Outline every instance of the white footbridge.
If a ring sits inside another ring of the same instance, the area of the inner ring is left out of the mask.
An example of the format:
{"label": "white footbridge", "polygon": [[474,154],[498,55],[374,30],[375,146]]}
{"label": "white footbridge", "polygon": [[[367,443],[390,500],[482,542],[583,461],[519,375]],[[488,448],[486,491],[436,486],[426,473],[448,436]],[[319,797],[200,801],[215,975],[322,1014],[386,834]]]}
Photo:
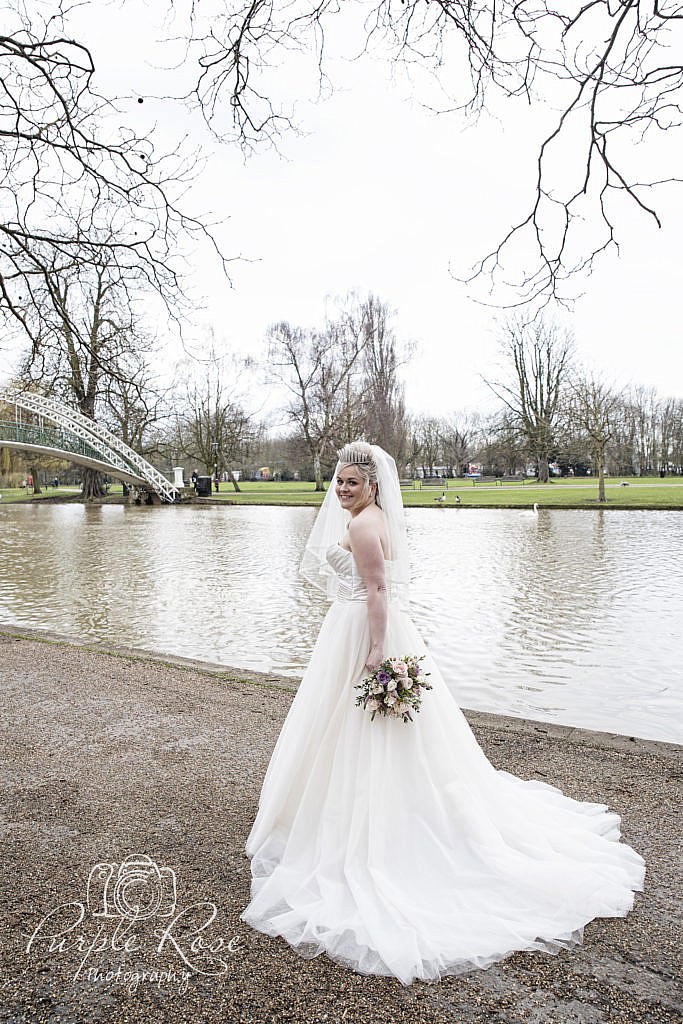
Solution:
{"label": "white footbridge", "polygon": [[[0,385],[0,446],[29,453],[39,453],[66,460],[109,474],[132,486],[154,492],[161,501],[172,503],[179,499],[180,491],[159,471],[110,431],[71,407],[52,398],[13,387]],[[14,419],[4,418],[14,409]]]}

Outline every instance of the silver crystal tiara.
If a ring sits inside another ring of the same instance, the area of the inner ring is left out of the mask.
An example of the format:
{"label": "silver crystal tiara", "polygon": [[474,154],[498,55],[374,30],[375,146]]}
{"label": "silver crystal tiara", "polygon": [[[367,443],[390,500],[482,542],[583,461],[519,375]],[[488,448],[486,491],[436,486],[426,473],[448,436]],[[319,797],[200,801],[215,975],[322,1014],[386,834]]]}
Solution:
{"label": "silver crystal tiara", "polygon": [[345,464],[374,464],[373,456],[369,445],[364,442],[361,443],[365,446],[362,448],[353,443],[345,446],[337,451],[338,461]]}

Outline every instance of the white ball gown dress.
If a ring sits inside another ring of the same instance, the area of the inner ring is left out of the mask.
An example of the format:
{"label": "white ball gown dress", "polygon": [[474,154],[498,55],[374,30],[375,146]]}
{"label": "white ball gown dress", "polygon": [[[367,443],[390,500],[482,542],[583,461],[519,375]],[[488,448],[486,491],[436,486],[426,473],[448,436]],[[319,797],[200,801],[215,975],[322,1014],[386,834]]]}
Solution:
{"label": "white ball gown dress", "polygon": [[[394,976],[404,984],[484,968],[518,950],[538,950],[554,953],[582,942],[584,924],[597,917],[624,917],[633,906],[634,892],[644,889],[644,859],[620,840],[620,817],[602,804],[576,801],[542,781],[521,779],[491,766],[429,654],[423,663],[434,689],[426,692],[413,722],[376,716],[356,705],[354,685],[362,679],[370,644],[365,585],[348,550],[334,544],[326,556],[339,578],[337,600],[331,605],[274,750],[262,788],[258,812],[246,845],[252,872],[251,900],[240,917],[256,930],[286,939],[304,958],[323,954],[361,974]],[[385,655],[428,654],[409,615],[390,589]]]}

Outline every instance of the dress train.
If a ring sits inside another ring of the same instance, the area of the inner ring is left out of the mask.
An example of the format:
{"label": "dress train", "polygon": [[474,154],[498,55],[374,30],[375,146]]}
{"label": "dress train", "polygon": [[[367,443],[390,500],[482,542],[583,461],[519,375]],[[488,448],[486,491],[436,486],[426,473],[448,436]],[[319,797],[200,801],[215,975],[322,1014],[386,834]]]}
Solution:
{"label": "dress train", "polygon": [[262,789],[257,815],[246,845],[252,872],[251,901],[240,917],[265,934],[282,937],[305,958],[323,954],[359,973],[396,976],[404,985],[485,967],[518,950],[558,951],[582,942],[584,924],[595,918],[625,916],[633,907],[634,892],[644,889],[644,859],[620,840],[620,818],[603,804],[573,800],[545,781],[522,779],[491,766],[409,617],[398,601],[389,601],[386,651],[392,655],[427,654],[424,664],[432,684],[413,723],[377,717],[355,705],[354,684],[360,680],[369,647],[366,595],[350,553],[339,547],[327,556],[340,575],[340,598],[331,606],[273,752]]}

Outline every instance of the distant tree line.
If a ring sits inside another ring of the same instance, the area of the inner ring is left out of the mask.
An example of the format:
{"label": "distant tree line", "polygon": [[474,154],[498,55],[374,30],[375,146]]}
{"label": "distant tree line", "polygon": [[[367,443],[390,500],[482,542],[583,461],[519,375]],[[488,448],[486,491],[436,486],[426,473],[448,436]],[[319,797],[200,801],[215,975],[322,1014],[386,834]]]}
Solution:
{"label": "distant tree line", "polygon": [[[410,358],[410,347],[399,343],[392,325],[393,311],[376,296],[348,295],[319,330],[279,322],[270,329],[266,378],[283,389],[282,419],[274,429],[245,415],[241,405],[234,414],[243,427],[231,449],[233,464],[243,478],[256,478],[266,466],[271,478],[311,480],[320,489],[333,471],[338,447],[359,436],[380,444],[395,457],[401,477],[464,477],[471,469],[492,478],[534,476],[543,483],[555,475],[593,475],[598,482],[600,499],[604,500],[604,475],[645,476],[683,474],[683,399],[660,397],[655,390],[642,387],[618,389],[576,363],[572,335],[549,321],[512,318],[500,328],[501,372],[487,382],[501,403],[495,411],[483,414],[454,411],[451,416],[408,415],[400,366]],[[191,416],[184,429],[191,430]]]}
{"label": "distant tree line", "polygon": [[533,475],[543,483],[554,475],[594,475],[604,501],[604,474],[637,476],[683,474],[683,399],[660,397],[655,390],[638,387],[619,389],[577,364],[572,335],[549,321],[513,318],[501,327],[501,365],[498,377],[487,382],[500,401],[499,409],[484,415],[454,411],[451,416],[409,416],[398,368],[407,356],[390,327],[392,311],[374,296],[362,301],[351,296],[351,306],[317,333],[279,323],[271,332],[271,367],[274,374],[288,382],[290,398],[285,411],[291,429],[274,437],[266,432],[252,449],[253,459],[284,480],[295,475],[321,483],[333,470],[336,449],[349,439],[360,436],[380,444],[395,457],[401,476],[463,476],[472,468],[491,478]]}
{"label": "distant tree line", "polygon": [[[591,475],[598,481],[599,499],[604,500],[604,475],[642,476],[683,474],[683,399],[661,397],[653,388],[617,388],[577,364],[572,335],[549,320],[512,318],[500,327],[500,368],[487,382],[499,406],[486,414],[454,410],[451,416],[409,415],[401,366],[410,360],[411,347],[397,339],[391,307],[372,294],[362,297],[353,293],[338,301],[318,329],[278,322],[267,333],[267,359],[262,363],[234,359],[213,336],[205,351],[187,359],[176,370],[174,383],[162,389],[149,372],[150,343],[139,344],[123,323],[117,333],[117,358],[111,363],[99,358],[89,405],[92,414],[165,472],[175,465],[220,478],[239,491],[239,480],[259,478],[310,480],[321,490],[333,471],[338,447],[359,436],[382,446],[394,456],[401,478],[448,476],[458,478],[472,471],[494,478],[533,476],[545,483],[555,475]],[[64,361],[45,359],[42,379],[28,359],[20,379],[26,387],[40,388],[81,405],[81,376],[66,336]],[[264,394],[268,400],[268,415],[253,404]],[[271,391],[280,396],[280,411],[273,413]],[[120,371],[124,352],[128,361],[125,374]],[[5,476],[11,462],[4,456]]]}
{"label": "distant tree line", "polygon": [[[661,399],[654,389],[635,388],[618,392],[618,400],[609,408],[609,427],[603,427],[604,449],[600,449],[601,435],[595,436],[585,418],[571,418],[570,395],[554,430],[548,453],[550,475],[599,476],[599,457],[602,450],[604,472],[609,475],[632,476],[683,475],[683,399]],[[434,477],[443,473],[450,478],[463,477],[472,466],[488,477],[520,477],[539,473],[533,449],[520,424],[506,409],[484,415],[464,413],[450,417],[406,416],[406,442],[398,469],[402,476]],[[254,477],[258,467],[267,466],[283,480],[295,477],[314,481],[314,466],[301,435],[294,431],[279,437],[263,436],[251,449],[251,455],[243,464],[245,475]],[[332,448],[323,465],[326,480],[334,468],[335,456]]]}

